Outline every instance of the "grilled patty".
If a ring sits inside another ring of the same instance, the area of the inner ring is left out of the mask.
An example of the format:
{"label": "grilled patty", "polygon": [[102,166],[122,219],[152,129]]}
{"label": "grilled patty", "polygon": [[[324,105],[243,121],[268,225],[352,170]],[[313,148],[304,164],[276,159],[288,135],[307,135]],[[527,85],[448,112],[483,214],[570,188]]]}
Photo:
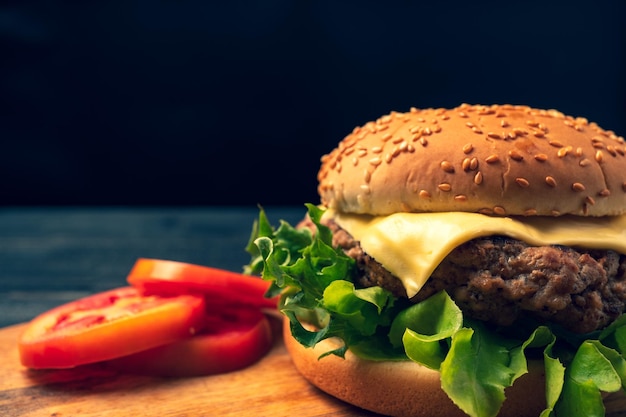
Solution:
{"label": "grilled patty", "polygon": [[[445,289],[451,297],[468,316],[500,325],[510,325],[523,315],[529,315],[541,321],[556,323],[569,330],[578,333],[586,333],[605,327],[626,309],[626,257],[610,250],[587,250],[555,245],[534,247],[518,240],[502,236],[494,236],[472,240],[454,249],[435,270],[425,285],[412,300],[417,302]],[[358,284],[365,287],[378,285],[390,290],[397,296],[407,297],[401,281],[361,249],[358,241],[331,220],[327,223],[333,232],[333,244],[355,259],[359,270]]]}

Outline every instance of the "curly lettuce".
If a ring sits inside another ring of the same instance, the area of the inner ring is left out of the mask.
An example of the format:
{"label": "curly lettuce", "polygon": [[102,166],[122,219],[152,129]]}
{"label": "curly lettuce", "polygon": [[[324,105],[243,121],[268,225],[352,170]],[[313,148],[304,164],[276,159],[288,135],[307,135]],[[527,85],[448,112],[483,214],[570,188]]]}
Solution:
{"label": "curly lettuce", "polygon": [[[305,228],[296,228],[281,220],[278,228],[273,228],[262,208],[246,249],[252,258],[245,272],[259,275],[272,283],[268,296],[281,295],[279,308],[288,319],[293,337],[304,346],[311,347],[327,337],[338,337],[344,345],[321,356],[334,355],[343,357],[348,349],[359,356],[371,360],[410,360],[440,372],[442,388],[458,407],[471,417],[492,417],[497,415],[505,399],[505,389],[528,371],[528,358],[543,358],[546,380],[546,407],[540,417],[584,417],[605,415],[602,392],[616,392],[626,387],[626,317],[622,316],[603,331],[581,336],[527,320],[517,324],[513,330],[497,328],[466,317],[446,292],[441,292],[417,304],[395,297],[387,290],[380,287],[358,288],[354,283],[356,268],[354,260],[332,245],[332,233],[321,221],[323,209],[307,203],[308,215],[317,228],[316,234]],[[307,323],[316,326],[312,331]]]}

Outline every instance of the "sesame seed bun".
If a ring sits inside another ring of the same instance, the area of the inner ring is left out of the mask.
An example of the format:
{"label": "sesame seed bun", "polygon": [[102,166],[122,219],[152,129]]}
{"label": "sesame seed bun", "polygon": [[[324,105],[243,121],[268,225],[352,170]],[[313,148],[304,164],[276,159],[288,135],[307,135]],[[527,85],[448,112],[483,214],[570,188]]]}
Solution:
{"label": "sesame seed bun", "polygon": [[355,129],[329,154],[324,156],[318,176],[321,200],[324,205],[342,212],[384,215],[399,212],[425,212],[460,211],[499,215],[554,216],[569,214],[584,216],[620,215],[626,211],[626,144],[624,139],[582,118],[571,117],[554,110],[539,110],[524,106],[502,105],[482,106],[465,104],[453,109],[412,109],[406,113],[393,112]]}
{"label": "sesame seed bun", "polygon": [[[378,362],[361,359],[348,350],[344,359],[332,355],[319,359],[320,355],[339,346],[335,339],[325,339],[313,348],[305,348],[290,335],[289,320],[285,320],[283,329],[285,345],[297,370],[311,383],[323,391],[333,396],[360,408],[395,417],[461,417],[466,416],[449,398],[441,388],[439,373],[410,361],[384,361]],[[529,372],[518,379],[513,386],[506,390],[506,399],[499,414],[500,417],[537,417],[546,407],[544,390],[545,380],[542,361],[534,360],[529,362]]]}

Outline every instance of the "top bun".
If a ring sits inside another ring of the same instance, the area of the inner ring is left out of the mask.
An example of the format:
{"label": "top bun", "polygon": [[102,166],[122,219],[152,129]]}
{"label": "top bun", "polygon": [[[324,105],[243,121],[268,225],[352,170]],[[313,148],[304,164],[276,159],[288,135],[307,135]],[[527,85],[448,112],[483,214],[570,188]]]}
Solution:
{"label": "top bun", "polygon": [[584,119],[567,116],[555,110],[542,110],[516,105],[463,105],[453,109],[412,109],[406,113],[393,112],[353,130],[330,154],[323,156],[318,178],[322,204],[341,212],[386,215],[398,212],[440,212],[455,211],[476,212],[493,215],[556,216],[568,214],[584,216],[620,215],[626,211],[626,144],[623,138]]}

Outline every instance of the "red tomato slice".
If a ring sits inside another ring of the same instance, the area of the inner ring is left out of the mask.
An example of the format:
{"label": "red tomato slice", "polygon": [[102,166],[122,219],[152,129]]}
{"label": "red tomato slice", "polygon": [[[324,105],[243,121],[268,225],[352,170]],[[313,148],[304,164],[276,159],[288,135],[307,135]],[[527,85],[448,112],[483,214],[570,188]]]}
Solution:
{"label": "red tomato slice", "polygon": [[196,336],[113,360],[108,362],[109,366],[124,372],[173,377],[187,377],[231,372],[252,365],[267,353],[272,344],[272,336],[269,321],[259,310],[240,309],[224,311],[207,316],[205,330]]}
{"label": "red tomato slice", "polygon": [[192,295],[185,295],[166,297],[146,294],[134,287],[123,287],[90,296],[62,305],[42,314],[31,321],[19,339],[18,347],[22,364],[31,368],[65,368],[115,358],[169,343],[192,335],[201,330],[204,322],[206,304],[203,297]]}
{"label": "red tomato slice", "polygon": [[276,308],[278,297],[266,299],[265,294],[269,288],[270,283],[257,277],[247,275],[210,267],[181,262],[165,260],[140,258],[136,262],[126,280],[132,285],[157,294],[201,293],[208,297],[208,302],[230,305],[234,304],[260,308]]}

